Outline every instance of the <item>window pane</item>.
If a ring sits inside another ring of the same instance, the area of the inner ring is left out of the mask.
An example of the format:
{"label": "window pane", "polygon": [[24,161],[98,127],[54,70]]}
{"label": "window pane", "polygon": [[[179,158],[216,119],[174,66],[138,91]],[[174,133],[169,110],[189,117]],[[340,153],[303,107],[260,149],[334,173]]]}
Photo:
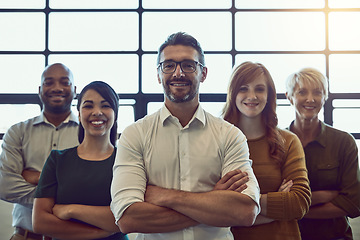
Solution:
{"label": "window pane", "polygon": [[257,62],[263,64],[269,71],[275,83],[277,93],[286,93],[285,83],[288,76],[293,73],[305,67],[312,67],[317,69],[324,74],[326,73],[325,68],[326,67],[325,60],[325,56],[321,54],[252,54],[248,55],[240,54],[236,56],[236,62],[235,66],[239,65],[243,62],[248,61]]}
{"label": "window pane", "polygon": [[278,99],[277,102],[277,107],[276,111],[278,119],[278,127],[282,129],[284,129],[290,126],[290,124],[295,118],[295,112],[294,108],[287,99]]}
{"label": "window pane", "polygon": [[191,9],[219,9],[230,8],[231,6],[231,0],[195,0],[197,1],[189,0],[176,1],[162,0],[142,0],[142,4],[144,8],[153,9],[153,8],[158,9]]}
{"label": "window pane", "polygon": [[70,55],[58,55],[54,54],[49,56],[49,64],[59,62],[63,63],[71,69],[74,75],[75,82],[78,94],[84,86],[92,81],[99,80],[104,81],[111,85],[117,93],[138,93],[138,56],[134,54],[112,55],[98,55],[92,54],[86,55],[82,54]]}
{"label": "window pane", "polygon": [[227,54],[205,54],[205,63],[208,68],[208,72],[206,80],[200,84],[200,93],[227,93],[228,85],[232,70],[232,59],[231,55]]}
{"label": "window pane", "polygon": [[157,55],[155,54],[146,54],[142,56],[142,72],[141,70],[142,78],[142,92],[147,93],[163,93],[163,89],[161,85],[158,83],[157,74],[157,68],[156,63]]}
{"label": "window pane", "polygon": [[222,117],[222,111],[225,105],[225,102],[201,102],[201,107],[202,105],[203,109],[216,117]]}
{"label": "window pane", "polygon": [[0,40],[0,50],[11,51],[43,51],[45,48],[45,17],[44,13],[0,13],[0,31],[1,35]]}
{"label": "window pane", "polygon": [[36,104],[26,104],[22,105],[12,104],[0,104],[0,110],[2,113],[6,113],[6,117],[2,117],[0,121],[0,133],[5,133],[9,127],[10,127],[16,123],[27,120],[28,119],[37,116],[41,111],[40,106]]}
{"label": "window pane", "polygon": [[45,6],[45,0],[1,0],[0,3],[0,10],[1,8],[8,9],[12,9],[12,8],[16,9],[20,8],[25,9],[43,9]]}
{"label": "window pane", "polygon": [[235,4],[236,8],[249,9],[277,9],[296,8],[294,9],[303,8],[322,8],[326,5],[325,4],[324,0],[290,0],[292,1],[286,0],[279,0],[275,1],[263,0],[235,0]]}
{"label": "window pane", "polygon": [[118,120],[118,133],[121,133],[126,127],[134,122],[134,110],[133,106],[124,106],[120,105],[119,109]]}
{"label": "window pane", "polygon": [[147,115],[149,115],[156,112],[158,110],[162,107],[164,103],[162,102],[149,102],[147,106]]}
{"label": "window pane", "polygon": [[329,7],[332,8],[360,8],[360,1],[358,0],[328,0]]}
{"label": "window pane", "polygon": [[41,79],[41,75],[44,69],[45,65],[45,57],[42,55],[0,55],[0,82],[1,84],[0,93],[38,93],[38,88],[40,85]]}
{"label": "window pane", "polygon": [[[228,12],[207,13],[203,12],[170,12],[166,13],[160,12],[153,13],[145,12],[143,15],[143,40],[142,42],[144,50],[151,51],[157,51],[159,47],[166,39],[170,34],[180,31],[187,32],[196,38],[200,43],[204,51],[219,50],[231,50],[231,14]],[[209,27],[201,27],[202,23]],[[211,25],[211,32],[209,29]]]}
{"label": "window pane", "polygon": [[332,103],[333,107],[336,108],[360,108],[360,99],[334,99]]}
{"label": "window pane", "polygon": [[296,51],[307,50],[324,50],[325,46],[325,20],[324,13],[318,12],[242,12],[238,12],[235,16],[235,24],[236,34],[235,32],[236,49],[245,51],[250,50],[256,51],[269,50],[292,50]]}
{"label": "window pane", "polygon": [[329,48],[332,50],[360,50],[360,28],[355,26],[360,26],[360,12],[330,12],[329,15]]}
{"label": "window pane", "polygon": [[86,51],[91,50],[98,51],[117,50],[115,51],[130,50],[138,50],[138,13],[117,13],[113,12],[99,13],[75,12],[64,12],[62,13],[50,13],[50,33],[49,48],[53,51],[59,51],[63,50],[74,51]]}
{"label": "window pane", "polygon": [[138,1],[130,0],[100,0],[102,1],[96,0],[75,0],[77,1],[71,0],[49,0],[49,4],[51,8],[56,9],[60,8],[61,9],[72,9],[70,8],[79,9],[134,9],[138,8]]}
{"label": "window pane", "polygon": [[360,81],[359,83],[360,75],[359,71],[360,67],[360,54],[332,54],[329,58],[329,86],[330,92],[337,93],[349,93],[360,92]]}
{"label": "window pane", "polygon": [[350,133],[360,132],[359,117],[360,119],[360,110],[358,107],[357,109],[353,108],[341,109],[342,108],[338,109],[335,108],[333,112],[333,125],[334,127]]}

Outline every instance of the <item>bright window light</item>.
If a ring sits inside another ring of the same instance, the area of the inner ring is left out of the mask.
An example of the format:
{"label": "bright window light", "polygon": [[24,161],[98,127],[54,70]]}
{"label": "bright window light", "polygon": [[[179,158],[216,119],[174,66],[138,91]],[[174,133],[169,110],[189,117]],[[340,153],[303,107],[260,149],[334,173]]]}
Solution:
{"label": "bright window light", "polygon": [[124,13],[120,12],[113,12],[101,13],[97,12],[93,13],[87,12],[58,12],[50,14],[50,33],[49,48],[53,51],[107,51],[114,50],[118,51],[129,50],[134,50],[138,49],[138,14],[134,12],[128,12]]}
{"label": "bright window light", "polygon": [[242,51],[266,51],[277,50],[282,51],[291,50],[295,51],[316,50],[325,50],[325,15],[321,12],[238,12],[236,14],[235,27],[236,31],[235,35],[236,39],[236,49]]}

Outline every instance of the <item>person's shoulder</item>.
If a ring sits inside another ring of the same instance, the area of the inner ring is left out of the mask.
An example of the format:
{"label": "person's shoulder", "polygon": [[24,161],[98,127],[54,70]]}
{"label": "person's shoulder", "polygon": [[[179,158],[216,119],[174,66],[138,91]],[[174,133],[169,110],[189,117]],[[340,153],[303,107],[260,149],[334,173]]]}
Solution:
{"label": "person's shoulder", "polygon": [[204,110],[204,114],[205,114],[207,120],[212,123],[215,124],[219,125],[220,126],[224,126],[229,127],[233,125],[231,124],[225,120],[221,117],[215,116],[212,114]]}
{"label": "person's shoulder", "polygon": [[288,139],[292,139],[297,138],[297,135],[290,131],[291,130],[286,129],[282,129],[278,128],[278,131],[283,138]]}
{"label": "person's shoulder", "polygon": [[146,130],[152,127],[153,124],[157,121],[160,116],[159,115],[159,111],[156,112],[145,116],[132,123],[125,128],[121,134],[121,135],[125,134],[125,135],[130,132],[142,130]]}
{"label": "person's shoulder", "polygon": [[325,131],[326,137],[328,139],[339,139],[337,140],[344,139],[348,139],[352,141],[353,139],[355,142],[353,135],[348,132],[345,131],[334,127],[322,122],[322,125]]}
{"label": "person's shoulder", "polygon": [[40,115],[30,118],[26,120],[15,123],[8,128],[7,133],[7,134],[11,134],[15,132],[21,132],[26,131],[35,124],[42,121]]}

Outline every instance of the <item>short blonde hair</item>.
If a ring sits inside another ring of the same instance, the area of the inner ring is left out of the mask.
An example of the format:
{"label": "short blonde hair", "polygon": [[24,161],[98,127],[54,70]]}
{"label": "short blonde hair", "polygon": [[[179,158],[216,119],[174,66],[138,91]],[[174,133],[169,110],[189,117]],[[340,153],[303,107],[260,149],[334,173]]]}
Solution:
{"label": "short blonde hair", "polygon": [[306,82],[312,85],[313,86],[318,87],[322,90],[326,101],[328,98],[328,81],[327,77],[322,74],[321,72],[316,69],[312,68],[304,68],[297,72],[296,72],[292,74],[287,78],[286,83],[286,91],[289,96],[292,96],[296,86],[299,85],[300,87]]}

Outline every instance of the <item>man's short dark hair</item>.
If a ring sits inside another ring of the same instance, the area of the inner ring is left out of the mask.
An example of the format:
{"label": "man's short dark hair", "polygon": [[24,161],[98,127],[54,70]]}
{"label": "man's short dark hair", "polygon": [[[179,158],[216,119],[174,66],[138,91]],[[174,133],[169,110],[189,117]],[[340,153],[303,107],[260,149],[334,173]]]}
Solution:
{"label": "man's short dark hair", "polygon": [[192,36],[184,32],[178,32],[170,35],[164,43],[159,47],[157,60],[157,64],[161,63],[160,62],[160,56],[163,50],[168,46],[178,45],[189,46],[193,47],[199,54],[199,62],[203,65],[205,66],[204,53],[201,47],[199,42]]}

